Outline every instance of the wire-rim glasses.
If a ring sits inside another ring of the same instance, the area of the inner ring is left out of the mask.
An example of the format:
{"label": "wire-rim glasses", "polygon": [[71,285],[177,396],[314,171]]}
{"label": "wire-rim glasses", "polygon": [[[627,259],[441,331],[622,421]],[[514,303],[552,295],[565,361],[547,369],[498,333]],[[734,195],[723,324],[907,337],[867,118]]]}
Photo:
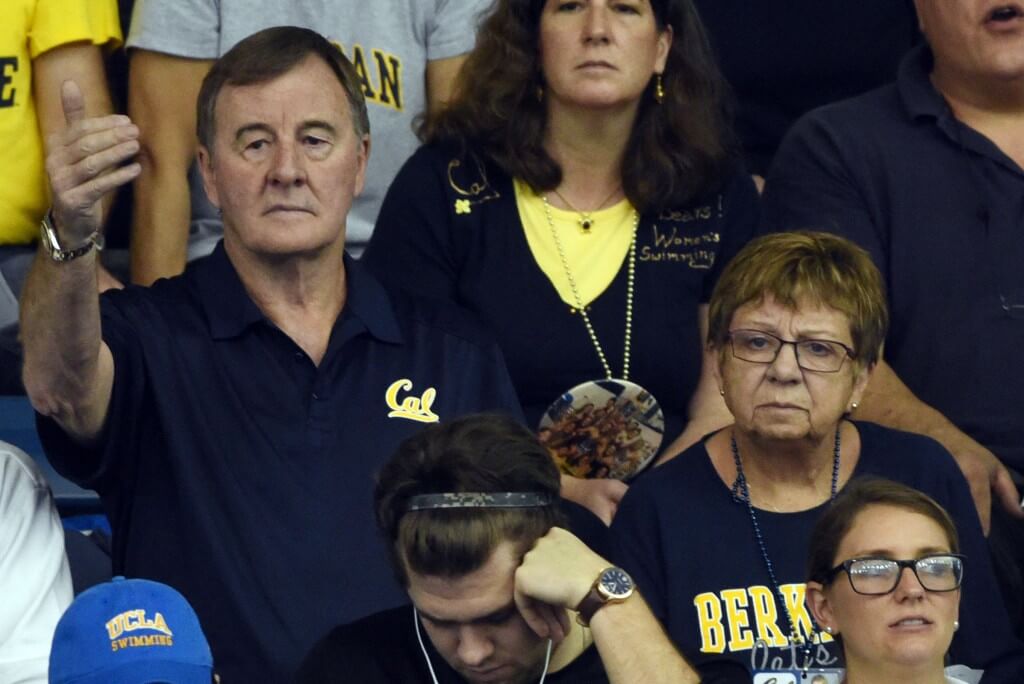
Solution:
{"label": "wire-rim glasses", "polygon": [[784,345],[793,345],[798,366],[805,370],[826,373],[839,372],[846,358],[855,358],[854,350],[839,341],[820,339],[786,340],[767,332],[749,329],[730,330],[728,336],[734,357],[749,362],[763,364],[773,364]]}
{"label": "wire-rim glasses", "polygon": [[864,595],[884,595],[893,592],[898,586],[905,568],[911,568],[922,587],[929,592],[949,592],[960,588],[963,578],[963,563],[965,556],[958,554],[933,554],[910,560],[895,560],[887,558],[873,557],[848,559],[828,572],[827,582],[831,583],[837,574],[845,571],[854,592]]}

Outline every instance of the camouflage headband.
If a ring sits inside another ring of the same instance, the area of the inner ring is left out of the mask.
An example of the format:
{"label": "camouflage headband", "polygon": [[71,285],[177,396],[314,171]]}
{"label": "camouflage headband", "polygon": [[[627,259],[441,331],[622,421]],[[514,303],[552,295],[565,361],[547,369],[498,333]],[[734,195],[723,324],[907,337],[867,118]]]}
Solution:
{"label": "camouflage headband", "polygon": [[418,495],[411,497],[406,507],[406,512],[440,509],[478,508],[522,508],[545,507],[553,504],[552,496],[546,493],[530,492],[449,492],[443,493]]}

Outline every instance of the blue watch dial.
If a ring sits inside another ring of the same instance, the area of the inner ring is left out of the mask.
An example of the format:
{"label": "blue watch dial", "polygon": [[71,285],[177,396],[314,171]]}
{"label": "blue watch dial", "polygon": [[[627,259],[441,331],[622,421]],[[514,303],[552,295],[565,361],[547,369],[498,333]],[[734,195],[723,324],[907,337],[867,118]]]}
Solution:
{"label": "blue watch dial", "polygon": [[634,586],[632,579],[625,571],[619,568],[610,568],[602,574],[600,583],[605,592],[612,597],[622,597],[628,595],[632,590]]}

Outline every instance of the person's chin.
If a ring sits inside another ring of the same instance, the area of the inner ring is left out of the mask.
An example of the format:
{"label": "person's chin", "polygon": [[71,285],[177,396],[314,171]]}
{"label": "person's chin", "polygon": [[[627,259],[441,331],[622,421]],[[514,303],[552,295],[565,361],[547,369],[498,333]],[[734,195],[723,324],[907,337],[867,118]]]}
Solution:
{"label": "person's chin", "polygon": [[794,410],[772,410],[767,412],[754,422],[753,432],[765,439],[778,440],[789,440],[802,439],[809,434],[810,427],[808,423],[806,411]]}
{"label": "person's chin", "polygon": [[460,673],[466,680],[472,684],[519,684],[519,682],[525,681],[518,669],[508,665],[504,665],[489,669],[483,672],[462,669]]}
{"label": "person's chin", "polygon": [[326,234],[321,226],[291,225],[293,226],[281,226],[265,231],[259,238],[249,241],[253,250],[268,256],[282,257],[308,255],[314,255],[323,251],[339,241],[344,242],[344,232],[333,235]]}
{"label": "person's chin", "polygon": [[942,662],[947,647],[940,645],[937,635],[918,635],[894,639],[889,643],[892,648],[891,655],[893,662],[903,667],[919,667]]}
{"label": "person's chin", "polygon": [[564,100],[569,104],[580,109],[595,110],[615,110],[632,105],[639,98],[630,93],[625,93],[616,85],[612,83],[593,82],[582,84]]}

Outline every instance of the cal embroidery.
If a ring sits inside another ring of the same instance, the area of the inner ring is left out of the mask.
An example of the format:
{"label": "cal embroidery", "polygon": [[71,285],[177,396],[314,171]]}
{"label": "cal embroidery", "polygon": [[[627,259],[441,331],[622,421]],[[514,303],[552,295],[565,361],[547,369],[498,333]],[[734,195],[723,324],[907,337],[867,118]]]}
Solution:
{"label": "cal embroidery", "polygon": [[394,381],[387,389],[385,396],[385,401],[390,411],[387,417],[394,418],[403,418],[419,422],[428,423],[439,422],[439,416],[431,410],[437,393],[435,388],[429,387],[418,397],[413,394],[407,395],[399,403],[399,393],[412,391],[413,383],[408,377]]}

